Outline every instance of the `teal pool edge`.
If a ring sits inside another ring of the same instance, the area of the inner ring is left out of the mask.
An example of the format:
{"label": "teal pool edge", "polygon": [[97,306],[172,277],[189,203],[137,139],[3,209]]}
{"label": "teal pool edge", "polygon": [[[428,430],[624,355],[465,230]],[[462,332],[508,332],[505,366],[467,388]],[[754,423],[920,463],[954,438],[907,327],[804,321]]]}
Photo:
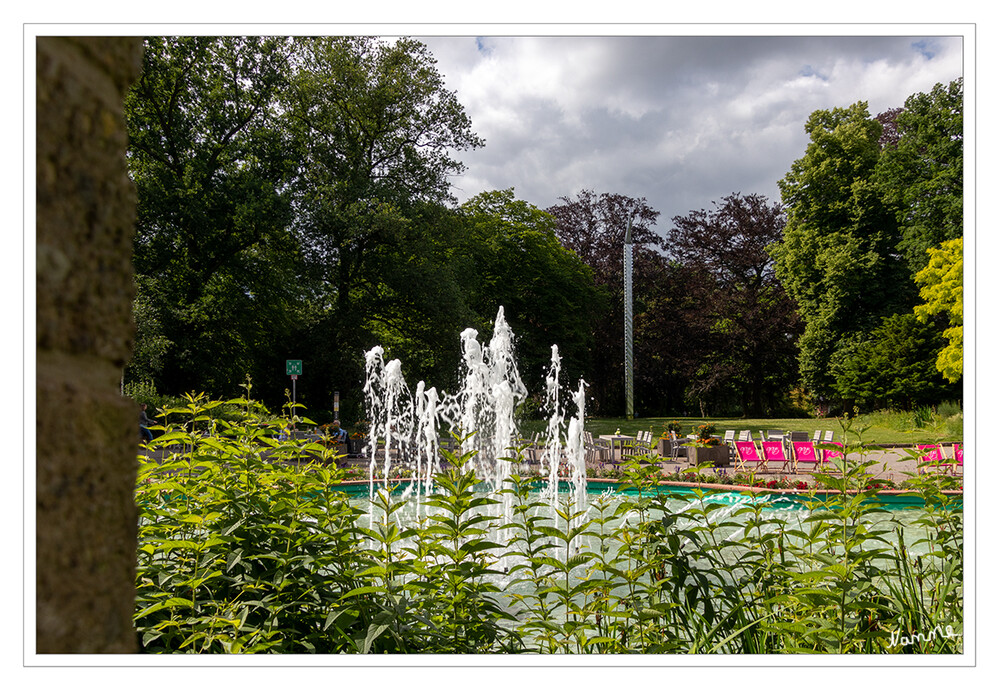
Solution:
{"label": "teal pool edge", "polygon": [[[706,494],[710,499],[733,503],[763,502],[775,508],[790,507],[806,508],[811,504],[836,496],[838,492],[822,491],[805,491],[742,487],[718,484],[696,484],[663,482],[656,485],[657,491],[679,499],[694,499]],[[910,491],[892,490],[878,493],[874,502],[888,509],[896,510],[921,508],[925,505],[922,496]],[[629,495],[637,495],[638,491],[634,489],[621,490],[617,481],[611,480],[589,479],[587,483],[587,494],[598,495],[609,491]],[[367,480],[340,483],[333,488],[338,491],[342,491],[352,497],[368,496],[371,485]],[[380,481],[374,484],[377,490],[390,486],[393,492],[402,492],[413,480],[401,479],[387,483]],[[955,500],[951,508],[957,510],[963,509],[963,493],[956,492],[943,492]],[[569,482],[560,482],[560,491],[569,491]],[[538,491],[545,483],[539,479],[535,484]]]}

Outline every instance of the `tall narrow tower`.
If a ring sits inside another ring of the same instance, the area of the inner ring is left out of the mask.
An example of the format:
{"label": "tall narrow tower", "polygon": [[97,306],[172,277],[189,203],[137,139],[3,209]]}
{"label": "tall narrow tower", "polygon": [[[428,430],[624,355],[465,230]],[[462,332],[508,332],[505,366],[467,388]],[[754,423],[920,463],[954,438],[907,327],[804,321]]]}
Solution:
{"label": "tall narrow tower", "polygon": [[628,220],[624,244],[624,313],[625,369],[626,419],[631,420],[634,416],[633,398],[634,394],[633,345],[633,308],[632,285],[633,249],[631,230],[633,214]]}

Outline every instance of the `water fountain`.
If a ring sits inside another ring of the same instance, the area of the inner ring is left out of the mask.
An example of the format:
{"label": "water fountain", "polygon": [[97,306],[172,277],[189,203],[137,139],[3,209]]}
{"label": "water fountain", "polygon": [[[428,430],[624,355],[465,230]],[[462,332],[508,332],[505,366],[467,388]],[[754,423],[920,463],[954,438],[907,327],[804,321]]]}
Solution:
{"label": "water fountain", "polygon": [[[383,348],[377,346],[366,353],[366,374],[364,390],[371,432],[365,450],[369,463],[369,495],[374,496],[379,474],[387,482],[394,462],[405,462],[415,475],[409,491],[420,494],[433,491],[433,476],[441,469],[440,434],[453,432],[458,440],[457,454],[475,471],[487,491],[497,492],[511,475],[516,464],[508,459],[514,456],[519,437],[515,414],[518,407],[529,395],[520,375],[515,358],[515,338],[500,306],[494,324],[493,334],[487,345],[480,344],[477,331],[470,328],[461,333],[462,363],[459,390],[449,395],[420,381],[412,394],[404,379],[400,360],[385,361]],[[569,481],[577,508],[586,505],[586,479],[583,428],[585,409],[585,382],[581,380],[571,399],[576,409],[566,428],[560,388],[561,358],[556,344],[552,346],[551,364],[546,377],[545,407],[550,413],[540,458],[546,483],[541,492],[554,506],[561,481]],[[501,496],[502,516],[511,517],[510,496]]]}
{"label": "water fountain", "polygon": [[[516,469],[519,437],[515,413],[528,394],[517,367],[514,335],[500,306],[496,317],[493,334],[487,345],[480,342],[477,330],[467,329],[460,334],[462,357],[459,388],[453,393],[441,392],[420,380],[412,392],[404,379],[400,360],[385,361],[383,348],[375,347],[366,353],[366,375],[364,387],[370,432],[365,450],[369,467],[369,500],[379,490],[389,487],[393,464],[402,463],[415,475],[404,491],[413,498],[413,513],[398,513],[397,520],[420,518],[425,507],[418,498],[434,491],[434,478],[442,468],[441,437],[453,433],[456,446],[454,456],[465,463],[464,469],[473,469],[483,488],[497,498],[494,514],[501,526],[512,523],[513,495],[500,491]],[[582,380],[568,398],[575,411],[568,416],[561,381],[561,359],[557,345],[551,345],[551,361],[545,378],[544,407],[548,415],[540,454],[540,494],[554,516],[555,509],[568,503],[585,522],[588,506],[584,435],[586,383]],[[751,496],[735,490],[695,499],[678,491],[670,509],[678,514],[705,501],[731,503],[733,509],[761,500],[791,520],[800,520],[805,504],[762,496]],[[502,530],[495,541],[506,543]],[[720,510],[715,517],[728,515]]]}

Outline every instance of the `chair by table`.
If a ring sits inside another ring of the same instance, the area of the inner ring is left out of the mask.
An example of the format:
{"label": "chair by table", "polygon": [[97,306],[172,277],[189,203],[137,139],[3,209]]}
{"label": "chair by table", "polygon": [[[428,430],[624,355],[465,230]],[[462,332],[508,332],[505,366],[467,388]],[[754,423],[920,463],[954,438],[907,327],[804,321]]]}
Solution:
{"label": "chair by table", "polygon": [[624,450],[629,444],[633,444],[637,438],[626,435],[610,434],[612,435],[600,435],[599,439],[607,441],[610,445],[610,455],[612,463],[620,463],[623,459]]}

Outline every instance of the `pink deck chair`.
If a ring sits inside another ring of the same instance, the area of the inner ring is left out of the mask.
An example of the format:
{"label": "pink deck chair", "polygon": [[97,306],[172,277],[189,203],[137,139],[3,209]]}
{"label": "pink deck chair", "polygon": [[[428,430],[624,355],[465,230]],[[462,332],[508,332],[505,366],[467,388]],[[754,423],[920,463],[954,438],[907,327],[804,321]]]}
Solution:
{"label": "pink deck chair", "polygon": [[[829,462],[833,459],[843,457],[843,444],[839,442],[828,441],[822,443],[821,454],[822,462],[825,463]],[[834,446],[837,448],[829,448],[829,446]]]}
{"label": "pink deck chair", "polygon": [[756,445],[753,441],[743,440],[734,441],[734,445],[736,450],[736,471],[740,470],[753,469],[757,471],[766,471],[766,460],[759,453]]}
{"label": "pink deck chair", "polygon": [[762,440],[761,445],[764,457],[764,466],[768,467],[771,462],[781,462],[781,471],[788,471],[789,458],[785,456],[783,444],[782,440]]}
{"label": "pink deck chair", "polygon": [[954,443],[952,447],[954,463],[946,465],[951,473],[956,473],[956,469],[960,466],[963,474],[963,445],[959,443]]}
{"label": "pink deck chair", "polygon": [[[917,448],[920,451],[929,451],[920,456],[917,469],[918,474],[931,469],[938,469],[941,465],[943,458],[942,452],[940,446],[936,445],[918,445]],[[932,463],[928,465],[925,463]]]}
{"label": "pink deck chair", "polygon": [[819,461],[819,457],[812,441],[796,441],[791,443],[792,449],[794,471],[798,472],[799,465],[812,466],[805,471],[814,471]]}

